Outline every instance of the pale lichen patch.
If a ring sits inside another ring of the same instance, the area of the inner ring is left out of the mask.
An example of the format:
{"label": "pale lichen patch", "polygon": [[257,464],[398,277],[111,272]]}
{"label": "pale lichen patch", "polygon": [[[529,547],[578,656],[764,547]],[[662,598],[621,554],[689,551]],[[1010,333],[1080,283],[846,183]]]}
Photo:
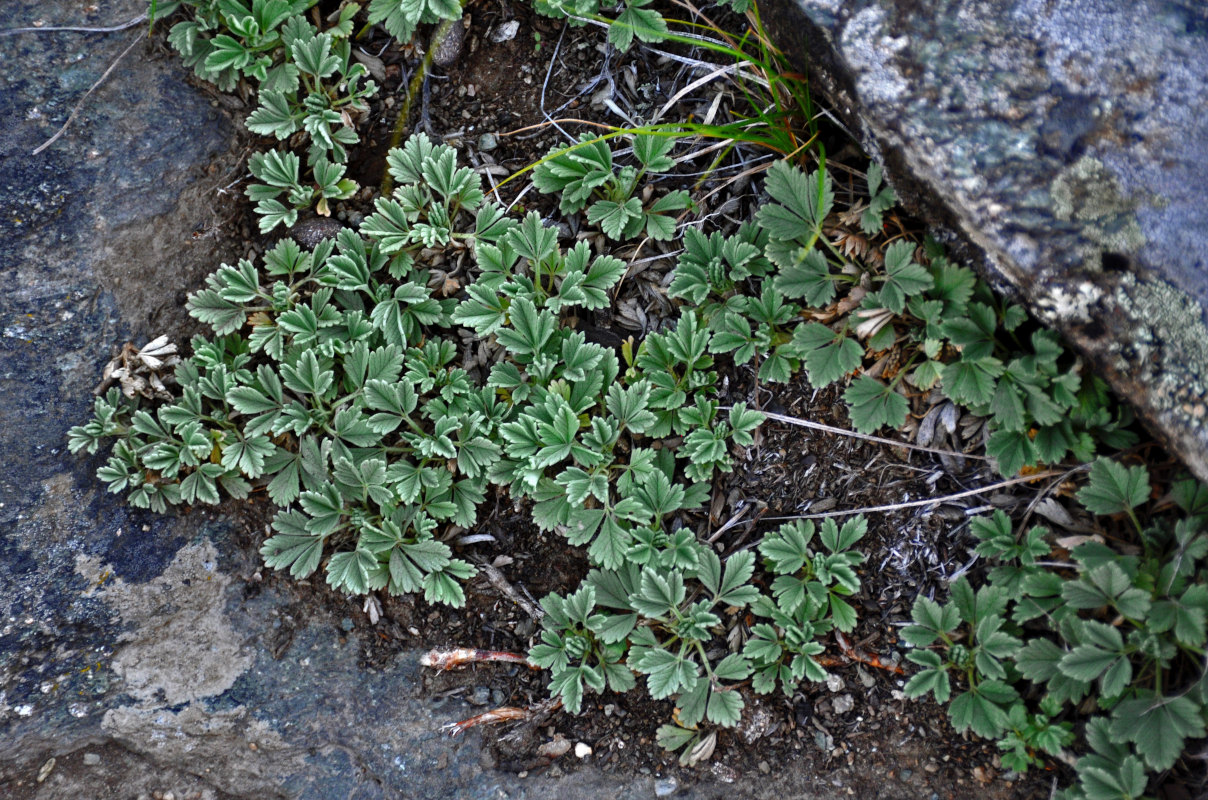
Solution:
{"label": "pale lichen patch", "polygon": [[90,582],[89,595],[99,597],[117,613],[127,630],[121,634],[111,664],[114,673],[124,681],[125,691],[142,703],[175,705],[218,695],[229,689],[252,664],[252,656],[245,651],[225,612],[225,591],[231,579],[217,568],[217,551],[209,541],[182,547],[164,573],[144,584],[127,584],[98,559],[83,555],[77,556],[76,571]]}
{"label": "pale lichen patch", "polygon": [[1135,216],[1136,202],[1124,195],[1117,177],[1100,161],[1087,155],[1060,172],[1050,186],[1054,215],[1060,220],[1081,223],[1082,232],[1092,245],[1084,248],[1083,256],[1087,262],[1095,262],[1101,250],[1118,253],[1136,253],[1144,247],[1147,240]]}

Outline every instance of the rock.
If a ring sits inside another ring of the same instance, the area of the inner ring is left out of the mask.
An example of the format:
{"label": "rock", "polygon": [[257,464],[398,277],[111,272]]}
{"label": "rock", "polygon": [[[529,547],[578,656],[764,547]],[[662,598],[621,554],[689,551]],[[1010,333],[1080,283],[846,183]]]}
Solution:
{"label": "rock", "polygon": [[289,229],[289,236],[295,240],[300,246],[312,250],[326,239],[334,239],[346,225],[337,220],[327,217],[309,215],[300,220]]}
{"label": "rock", "polygon": [[657,780],[655,781],[655,796],[660,798],[672,796],[678,789],[678,780],[673,776]]}
{"label": "rock", "polygon": [[1208,286],[1208,114],[1208,7],[1194,0],[859,0],[773,0],[760,9],[767,28],[869,153],[884,163],[892,183],[907,208],[933,223],[958,257],[972,261],[996,287],[1017,297],[1079,350],[1201,480],[1208,480]]}
{"label": "rock", "polygon": [[563,755],[571,749],[571,743],[562,733],[556,733],[553,739],[541,745],[538,749],[538,755],[549,758],[557,758]]}
{"label": "rock", "polygon": [[776,724],[775,717],[764,703],[755,701],[756,702],[748,702],[737,730],[743,741],[749,745],[764,737],[774,729]]}
{"label": "rock", "polygon": [[488,35],[489,40],[493,43],[500,44],[511,40],[515,38],[518,32],[520,25],[519,20],[511,20],[499,24],[493,27]]}
{"label": "rock", "polygon": [[435,31],[430,45],[433,51],[432,63],[441,67],[448,67],[456,63],[463,49],[465,38],[465,26],[462,19],[458,18],[446,26],[442,23]]}

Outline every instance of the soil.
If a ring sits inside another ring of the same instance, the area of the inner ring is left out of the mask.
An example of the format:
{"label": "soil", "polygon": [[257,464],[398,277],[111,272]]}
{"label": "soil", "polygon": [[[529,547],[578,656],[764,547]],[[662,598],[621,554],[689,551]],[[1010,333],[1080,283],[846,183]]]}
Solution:
{"label": "soil", "polygon": [[[672,717],[673,703],[652,701],[643,691],[587,696],[582,714],[546,713],[524,722],[471,730],[487,740],[497,768],[529,776],[573,772],[579,761],[572,752],[555,759],[537,754],[540,746],[557,738],[590,745],[593,764],[617,775],[650,774],[674,780],[683,794],[709,796],[740,776],[770,775],[769,789],[783,795],[788,763],[798,790],[816,796],[871,798],[1037,798],[1073,774],[1061,763],[1021,776],[1002,770],[993,743],[953,732],[943,709],[932,703],[903,700],[904,675],[856,663],[839,663],[829,684],[804,684],[792,697],[747,695],[743,726],[720,731],[714,756],[695,767],[682,767],[654,742],[655,728]],[[452,66],[434,71],[408,126],[444,139],[496,183],[568,140],[559,128],[542,122],[568,117],[591,123],[626,124],[607,102],[637,117],[649,115],[691,78],[681,63],[640,48],[623,57],[604,45],[600,29],[566,27],[533,14],[527,3],[470,3],[464,51]],[[681,519],[726,555],[751,545],[784,515],[886,505],[965,490],[994,480],[984,462],[935,457],[769,421],[753,447],[735,454],[736,469],[715,481],[712,508]],[[461,547],[460,557],[496,567],[502,582],[480,576],[468,584],[465,609],[426,605],[418,596],[380,597],[380,619],[354,612],[352,637],[366,666],[385,669],[401,652],[434,647],[465,647],[526,652],[540,626],[501,586],[532,600],[573,589],[589,569],[582,551],[531,524],[527,511],[499,495],[476,531],[494,539]],[[896,635],[916,595],[942,596],[948,579],[973,562],[967,520],[975,507],[1022,508],[1031,498],[1028,489],[923,508],[870,515],[861,591],[854,599],[861,619],[852,639],[865,651],[897,664],[903,652]],[[370,210],[400,102],[418,55],[375,33],[361,48],[379,59],[383,86],[367,120],[349,173],[366,188],[337,214],[352,223]],[[485,711],[500,706],[535,707],[547,698],[548,675],[511,664],[483,664],[459,672],[428,672],[426,691],[434,701],[456,695]],[[788,386],[759,386],[750,364],[738,367],[720,358],[720,399],[845,428],[851,427],[837,390],[815,391],[801,375]],[[654,330],[670,308],[664,292],[673,247],[645,245],[617,251],[629,260],[652,259],[629,276],[617,309],[584,322],[624,337]],[[347,600],[317,579],[297,581],[267,569],[248,576],[248,596],[269,585],[295,599],[289,618],[328,618],[336,626],[349,616]],[[260,236],[243,201],[199,227],[197,236],[229,239],[246,256],[260,255],[280,234]],[[702,204],[724,230],[750,215],[755,199],[741,179]],[[255,501],[227,506],[245,521],[247,552],[258,551],[272,507]],[[554,204],[516,179],[499,192],[502,199],[555,216]],[[674,107],[667,120],[703,112],[713,96],[699,95]],[[265,646],[278,659],[291,648],[292,630],[286,622]],[[521,24],[515,37],[494,42],[492,35],[513,19]],[[248,112],[237,101],[214,94],[236,121]],[[712,155],[682,165],[683,174],[706,168]],[[830,133],[835,163],[842,166],[843,141]],[[735,617],[726,622],[739,636],[746,632],[747,620]],[[583,124],[560,124],[572,137],[591,128]],[[948,444],[978,446],[973,433]],[[733,163],[743,165],[757,154],[739,152]],[[569,219],[564,233],[576,232],[578,220]],[[181,319],[176,333],[194,333]],[[827,655],[841,656],[832,640]],[[722,184],[713,180],[697,196]]]}

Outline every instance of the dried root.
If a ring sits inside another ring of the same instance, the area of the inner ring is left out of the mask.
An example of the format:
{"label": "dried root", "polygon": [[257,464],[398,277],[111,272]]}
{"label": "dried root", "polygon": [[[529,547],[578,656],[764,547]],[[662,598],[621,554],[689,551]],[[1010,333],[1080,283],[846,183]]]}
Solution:
{"label": "dried root", "polygon": [[441,727],[449,737],[455,737],[475,726],[526,720],[538,715],[546,715],[562,706],[561,700],[557,699],[526,708],[514,707],[503,707],[488,711],[458,722],[449,723]]}
{"label": "dried root", "polygon": [[530,663],[525,655],[506,651],[496,651],[467,648],[434,648],[419,659],[423,666],[446,671],[465,667],[475,663],[492,662],[503,662],[523,664],[531,669],[537,670],[541,669]]}

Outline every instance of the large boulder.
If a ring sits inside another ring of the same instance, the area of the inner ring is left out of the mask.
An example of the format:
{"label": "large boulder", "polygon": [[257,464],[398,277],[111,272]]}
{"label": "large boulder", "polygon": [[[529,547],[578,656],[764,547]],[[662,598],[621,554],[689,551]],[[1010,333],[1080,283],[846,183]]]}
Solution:
{"label": "large boulder", "polygon": [[1202,480],[1208,480],[1208,98],[1208,6],[1197,0],[771,0],[760,6],[767,29],[871,155],[881,160],[906,207],[927,219],[994,284],[1021,299],[1041,320],[1064,334]]}

